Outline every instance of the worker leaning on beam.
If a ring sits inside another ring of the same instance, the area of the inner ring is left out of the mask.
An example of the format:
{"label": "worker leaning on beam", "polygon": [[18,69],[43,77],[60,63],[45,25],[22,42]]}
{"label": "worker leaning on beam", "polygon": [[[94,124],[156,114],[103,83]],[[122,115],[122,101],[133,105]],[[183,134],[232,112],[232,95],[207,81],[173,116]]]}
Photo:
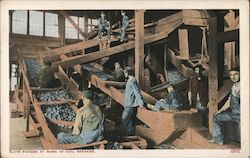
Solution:
{"label": "worker leaning on beam", "polygon": [[123,69],[120,64],[119,62],[115,62],[114,67],[115,67],[114,72],[112,76],[113,77],[108,78],[107,80],[115,81],[120,82],[124,82],[125,81],[125,77],[124,74]]}
{"label": "worker leaning on beam", "polygon": [[59,86],[57,83],[56,79],[55,78],[54,73],[57,68],[56,66],[52,66],[50,61],[44,63],[44,67],[40,70],[35,79],[35,84],[41,88],[53,88]]}
{"label": "worker leaning on beam", "polygon": [[104,32],[107,34],[107,39],[109,44],[110,42],[110,34],[111,30],[110,23],[107,19],[104,12],[101,12],[101,16],[98,20],[98,23],[97,23],[99,31],[98,32],[98,37],[99,41],[101,41],[102,35]]}
{"label": "worker leaning on beam", "polygon": [[129,19],[127,15],[126,16],[126,12],[122,11],[121,10],[122,20],[122,25],[120,29],[119,36],[120,34],[119,39],[120,37],[120,42],[127,41],[128,39],[126,32],[127,28],[128,30],[129,23]]}
{"label": "worker leaning on beam", "polygon": [[72,134],[68,133],[61,132],[57,135],[58,143],[64,144],[73,143],[77,143],[86,144],[94,142],[103,139],[103,135],[104,125],[103,126],[104,120],[104,116],[102,112],[98,106],[92,103],[91,99],[93,98],[93,95],[91,91],[87,90],[83,92],[82,100],[83,102],[83,107],[79,108],[77,112],[74,126]]}
{"label": "worker leaning on beam", "polygon": [[231,92],[229,97],[225,104],[223,105],[221,109],[214,114],[213,121],[213,130],[214,128],[213,134],[213,138],[211,141],[211,142],[222,145],[224,143],[223,141],[223,137],[222,128],[223,122],[240,122],[240,72],[239,67],[231,69],[230,72],[230,78],[234,83],[231,89]]}
{"label": "worker leaning on beam", "polygon": [[183,98],[181,95],[181,94],[174,90],[173,86],[171,85],[170,84],[167,88],[168,93],[164,99],[156,100],[158,101],[154,104],[156,105],[147,104],[147,106],[148,108],[154,110],[152,111],[157,111],[157,112],[161,110],[181,110],[186,109],[186,107],[184,103]]}
{"label": "worker leaning on beam", "polygon": [[138,107],[143,108],[146,103],[143,98],[141,94],[141,92],[137,82],[134,76],[134,72],[133,68],[129,67],[126,67],[124,71],[125,78],[127,78],[127,81],[125,91],[125,97],[124,102],[125,100],[124,106],[124,110],[122,114],[122,119],[124,130],[125,135],[133,135],[134,131],[134,122],[136,114],[136,111]]}

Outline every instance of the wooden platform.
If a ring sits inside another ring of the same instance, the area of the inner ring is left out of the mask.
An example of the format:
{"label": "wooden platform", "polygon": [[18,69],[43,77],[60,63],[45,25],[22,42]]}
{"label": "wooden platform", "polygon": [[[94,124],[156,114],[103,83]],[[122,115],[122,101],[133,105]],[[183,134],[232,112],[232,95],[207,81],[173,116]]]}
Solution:
{"label": "wooden platform", "polygon": [[212,138],[208,131],[208,130],[209,129],[200,127],[198,128],[189,128],[179,137],[172,142],[172,144],[178,148],[183,149],[240,149],[240,144],[235,143],[220,145],[208,142],[212,139]]}

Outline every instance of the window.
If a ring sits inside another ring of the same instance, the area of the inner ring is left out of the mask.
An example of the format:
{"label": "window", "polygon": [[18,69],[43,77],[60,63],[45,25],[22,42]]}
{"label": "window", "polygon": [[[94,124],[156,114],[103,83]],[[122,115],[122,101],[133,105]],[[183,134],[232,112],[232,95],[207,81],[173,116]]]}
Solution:
{"label": "window", "polygon": [[[65,26],[66,27],[65,30],[65,37],[67,38],[74,39],[78,39],[78,32],[70,22],[66,19],[65,22],[66,23]],[[76,24],[78,25],[78,17],[74,16],[70,16],[70,17],[75,23]]]}
{"label": "window", "polygon": [[59,28],[58,27],[59,23],[58,25],[58,16],[57,14],[49,13],[45,13],[45,36],[54,37],[59,37],[59,33],[58,32]]}
{"label": "window", "polygon": [[31,35],[35,35],[42,36],[43,34],[43,12],[39,11],[30,11],[30,30],[29,34]]}
{"label": "window", "polygon": [[13,33],[22,34],[27,34],[27,10],[17,10],[13,12],[12,17],[13,15],[12,20],[12,31]]}

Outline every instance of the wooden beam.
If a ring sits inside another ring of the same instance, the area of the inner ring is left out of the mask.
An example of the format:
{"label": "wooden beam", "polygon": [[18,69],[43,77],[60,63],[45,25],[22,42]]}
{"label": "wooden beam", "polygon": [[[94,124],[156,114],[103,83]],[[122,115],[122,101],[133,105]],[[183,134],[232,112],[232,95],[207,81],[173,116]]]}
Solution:
{"label": "wooden beam", "polygon": [[27,10],[27,35],[31,34],[30,33],[30,12],[31,11]]}
{"label": "wooden beam", "polygon": [[59,36],[61,44],[61,45],[65,45],[65,17],[63,15],[59,14],[58,16],[59,24]]}
{"label": "wooden beam", "polygon": [[88,15],[85,15],[84,18],[84,33],[87,34],[88,32]]}
{"label": "wooden beam", "polygon": [[49,101],[41,102],[37,102],[41,105],[55,105],[62,104],[71,103],[75,103],[78,101],[74,99],[64,99],[62,100]]}
{"label": "wooden beam", "polygon": [[136,10],[135,13],[135,77],[139,85],[143,90],[144,87],[144,51],[144,26],[144,10]]}
{"label": "wooden beam", "polygon": [[68,13],[64,11],[60,11],[60,12],[72,25],[78,32],[79,33],[83,36],[82,37],[86,38],[88,35],[89,34],[85,34],[73,20],[68,14]]}
{"label": "wooden beam", "polygon": [[46,15],[44,10],[43,13],[43,36],[45,36],[46,32],[46,27],[45,29],[46,25],[46,16],[45,18]]}
{"label": "wooden beam", "polygon": [[[63,67],[71,67],[78,64],[88,63],[98,59],[100,59],[104,57],[109,56],[126,51],[134,48],[135,44],[135,42],[133,41],[127,43],[113,47],[107,49],[102,51],[97,51],[92,53],[81,55],[76,56],[69,58],[67,58],[69,59],[62,62],[63,61],[61,61],[53,63],[53,65],[60,65]],[[163,32],[148,36],[144,38],[144,44],[146,44],[154,42],[165,38],[168,37],[168,33],[166,32]],[[87,40],[86,42],[88,42]]]}
{"label": "wooden beam", "polygon": [[12,34],[10,37],[10,42],[16,45],[21,46],[30,46],[45,47],[43,46],[50,47],[57,47],[61,46],[60,42],[58,38],[48,37],[42,37],[30,35],[24,35]]}
{"label": "wooden beam", "polygon": [[13,21],[12,23],[13,17],[13,12],[10,12],[9,10],[9,34],[12,34],[12,29]]}
{"label": "wooden beam", "polygon": [[188,34],[188,30],[186,29],[179,29],[178,31],[179,37],[179,41],[180,57],[183,59],[189,59],[189,49]]}
{"label": "wooden beam", "polygon": [[[58,56],[72,52],[80,50],[84,50],[84,49],[92,47],[97,46],[99,45],[98,41],[94,39],[95,40],[90,40],[69,45],[51,50],[52,51],[47,51],[43,53],[44,55],[40,58],[43,58],[44,61],[48,60],[52,61],[52,57],[57,59],[60,57],[56,57],[54,56]],[[173,22],[169,23],[169,19],[162,19],[157,23],[157,26],[156,23],[152,23],[155,25],[153,25],[151,23],[150,26],[152,25],[153,26],[156,25],[155,32],[156,32],[157,35],[160,35],[160,33],[170,33],[182,24],[183,24],[182,19],[182,13],[178,13],[178,15],[174,15],[174,18],[178,17],[177,18],[177,22],[175,19],[170,19]],[[111,42],[114,41],[118,41],[116,40],[118,39],[113,36],[111,36]],[[149,24],[145,24],[144,27],[145,27]],[[150,36],[154,36],[152,35],[147,35]]]}
{"label": "wooden beam", "polygon": [[218,85],[218,59],[217,55],[218,55],[217,49],[218,51],[217,40],[217,18],[215,17],[208,19],[209,23],[209,42],[208,46],[209,60],[209,116],[209,132],[212,133],[213,133],[213,115],[218,109],[217,99]]}
{"label": "wooden beam", "polygon": [[222,32],[218,33],[217,41],[220,43],[224,43],[228,42],[237,41],[239,40],[239,29],[234,29],[236,30],[225,31],[227,32]]}
{"label": "wooden beam", "polygon": [[55,137],[52,133],[48,127],[48,125],[41,109],[40,106],[35,98],[33,98],[33,95],[31,90],[29,86],[29,81],[27,75],[27,70],[23,59],[19,51],[18,50],[19,60],[19,65],[21,70],[22,76],[23,74],[24,83],[28,92],[29,97],[32,103],[36,113],[38,122],[41,126],[42,130],[44,134],[44,136],[48,141],[52,143],[52,144],[57,142],[56,138]]}

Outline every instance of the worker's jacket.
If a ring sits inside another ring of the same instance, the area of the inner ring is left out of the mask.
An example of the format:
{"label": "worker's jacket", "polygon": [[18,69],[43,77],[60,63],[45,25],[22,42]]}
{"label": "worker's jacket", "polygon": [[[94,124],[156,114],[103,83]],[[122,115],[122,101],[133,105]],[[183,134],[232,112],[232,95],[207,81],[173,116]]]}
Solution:
{"label": "worker's jacket", "polygon": [[104,119],[104,118],[103,114],[98,106],[94,104],[90,101],[87,105],[85,105],[77,111],[76,118],[72,134],[74,134],[79,135],[84,142],[85,143],[89,143],[94,141],[98,141],[102,139],[102,133],[104,129],[103,125]]}
{"label": "worker's jacket", "polygon": [[41,69],[37,76],[37,80],[39,80],[35,82],[39,85],[36,86],[40,86],[42,88],[50,88],[54,86],[52,85],[54,80],[55,80],[54,74],[55,68],[51,66],[46,66],[42,69]]}
{"label": "worker's jacket", "polygon": [[58,143],[63,144],[77,143],[86,144],[101,140],[103,138],[102,134],[104,129],[103,125],[104,119],[104,117],[101,111],[98,106],[90,102],[86,105],[85,105],[77,111],[77,113],[74,127],[72,133],[67,133],[61,132],[57,135]]}
{"label": "worker's jacket", "polygon": [[133,78],[128,80],[126,84],[125,93],[125,107],[133,107],[144,106],[145,103],[141,94],[141,92],[138,86],[136,79],[133,76]]}
{"label": "worker's jacket", "polygon": [[110,27],[110,25],[107,19],[103,18],[99,18],[98,21],[98,27],[99,29],[108,28]]}
{"label": "worker's jacket", "polygon": [[189,83],[189,91],[191,91],[191,98],[193,107],[195,104],[196,106],[197,100],[197,95],[199,92],[200,101],[203,106],[206,105],[207,105],[208,101],[208,81],[207,77],[201,76],[200,75],[201,79],[202,80],[198,80],[198,78],[196,75],[195,77],[191,77]]}
{"label": "worker's jacket", "polygon": [[173,91],[175,92],[168,93],[164,100],[164,101],[157,100],[159,101],[157,101],[153,110],[155,111],[166,110],[182,110],[186,108],[184,102],[183,104],[183,99],[181,95],[177,92]]}
{"label": "worker's jacket", "polygon": [[114,69],[114,80],[116,81],[123,82],[125,79],[124,73],[122,68],[118,68]]}
{"label": "worker's jacket", "polygon": [[128,16],[124,15],[122,21],[122,27],[124,28],[128,28],[129,24],[129,20]]}

